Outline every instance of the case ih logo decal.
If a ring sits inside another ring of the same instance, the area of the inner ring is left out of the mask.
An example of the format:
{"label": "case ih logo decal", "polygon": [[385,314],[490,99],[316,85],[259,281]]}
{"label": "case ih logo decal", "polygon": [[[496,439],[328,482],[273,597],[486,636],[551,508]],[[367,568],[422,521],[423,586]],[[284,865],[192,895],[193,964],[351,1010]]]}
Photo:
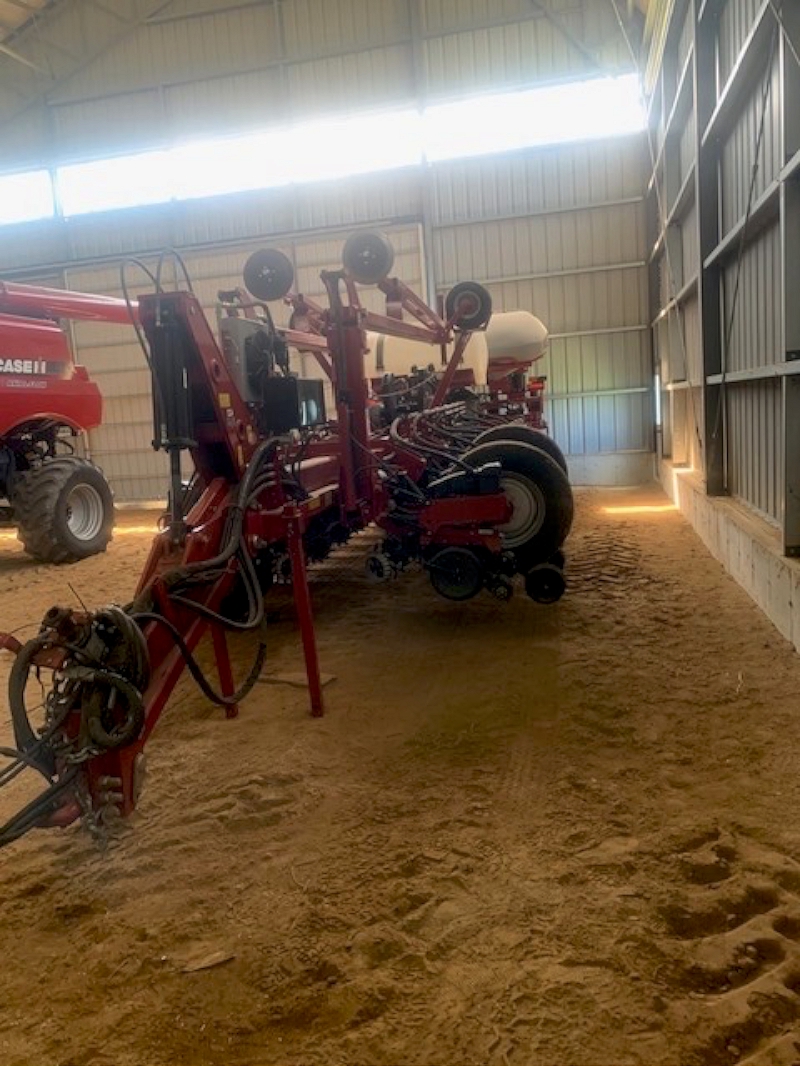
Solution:
{"label": "case ih logo decal", "polygon": [[64,368],[60,363],[48,364],[45,360],[28,359],[0,358],[0,373],[11,374],[32,374],[37,375],[59,373]]}

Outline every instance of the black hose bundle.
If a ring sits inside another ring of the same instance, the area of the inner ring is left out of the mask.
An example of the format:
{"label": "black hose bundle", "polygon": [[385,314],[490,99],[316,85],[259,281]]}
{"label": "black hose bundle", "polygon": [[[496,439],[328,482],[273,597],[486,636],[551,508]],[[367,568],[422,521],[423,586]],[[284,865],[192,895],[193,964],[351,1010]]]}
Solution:
{"label": "black hose bundle", "polygon": [[[237,691],[227,696],[215,691],[189,649],[180,632],[169,619],[149,608],[140,599],[130,606],[128,617],[139,626],[151,623],[159,624],[166,630],[185,662],[191,676],[205,696],[219,706],[230,706],[240,701],[251,691],[261,672],[266,658],[266,642],[263,636],[265,611],[263,594],[251,555],[244,541],[244,519],[247,509],[263,489],[275,481],[270,474],[263,474],[264,465],[271,459],[278,442],[272,438],[258,445],[237,489],[235,500],[229,509],[221,549],[216,556],[184,565],[164,575],[163,580],[168,589],[170,601],[230,630],[239,631],[263,630],[251,670]],[[248,609],[245,621],[237,621],[182,593],[194,584],[214,580],[224,573],[227,566],[235,557],[238,563],[238,571],[247,597]]]}
{"label": "black hose bundle", "polygon": [[201,668],[192,654],[179,631],[171,622],[162,615],[152,612],[139,612],[130,617],[139,624],[156,623],[162,625],[168,632],[183,658],[192,677],[200,689],[209,700],[218,706],[230,706],[239,702],[251,691],[259,677],[265,661],[267,645],[264,639],[260,640],[254,662],[244,682],[233,694],[226,696],[217,693],[208,682]]}

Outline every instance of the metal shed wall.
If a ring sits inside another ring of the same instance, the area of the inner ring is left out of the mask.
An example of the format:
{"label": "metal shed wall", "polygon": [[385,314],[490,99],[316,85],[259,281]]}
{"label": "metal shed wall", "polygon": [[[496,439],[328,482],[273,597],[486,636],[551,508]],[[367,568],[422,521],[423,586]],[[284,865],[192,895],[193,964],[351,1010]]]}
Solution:
{"label": "metal shed wall", "polygon": [[[796,242],[800,228],[800,7],[766,0],[683,0],[675,5],[665,54],[650,106],[655,158],[650,188],[657,233],[651,258],[652,272],[673,282],[654,290],[654,339],[656,360],[664,385],[662,455],[677,464],[690,464],[703,474],[708,495],[733,495],[780,533],[785,554],[800,554],[800,456],[796,434],[800,425],[800,360],[800,309],[795,291],[800,268]],[[682,160],[679,172],[670,170],[678,145]],[[690,46],[681,50],[687,24],[691,30]],[[687,437],[695,438],[695,447],[685,447]]]}
{"label": "metal shed wall", "polygon": [[589,0],[309,0],[114,0],[113,5],[95,0],[61,0],[50,7],[46,15],[14,38],[14,50],[33,64],[30,68],[0,54],[0,127],[5,165],[22,167],[170,144],[180,138],[280,124],[298,118],[413,103],[430,98],[515,87],[604,70],[630,69],[631,64],[610,4]]}
{"label": "metal shed wall", "polygon": [[[547,413],[555,437],[569,455],[574,480],[587,483],[632,484],[652,477],[652,376],[647,319],[646,239],[642,193],[646,159],[642,136],[611,142],[542,149],[322,185],[123,212],[25,227],[3,247],[9,275],[36,279],[45,261],[60,269],[63,282],[73,288],[119,294],[119,258],[172,246],[182,249],[206,308],[212,309],[217,289],[237,284],[244,259],[257,244],[276,243],[296,260],[298,285],[310,295],[319,295],[319,269],[337,264],[345,235],[353,225],[380,224],[396,243],[398,274],[421,291],[444,291],[461,279],[479,280],[489,287],[497,310],[530,309],[547,323],[553,335],[549,353],[539,366],[549,379]],[[163,477],[164,459],[151,453],[149,384],[135,338],[122,328],[75,324],[76,353],[97,378],[107,398],[105,425],[89,435],[92,455],[106,469],[120,499],[144,499],[158,493]]]}
{"label": "metal shed wall", "polygon": [[552,340],[541,370],[548,376],[547,413],[553,435],[570,456],[573,478],[584,483],[628,484],[644,482],[652,475],[653,421],[651,352],[647,324],[646,226],[641,192],[646,163],[646,146],[641,136],[616,142],[551,149],[514,158],[479,160],[442,165],[434,169],[433,264],[437,287],[443,291],[465,275],[488,285],[496,310],[530,309],[548,324]]}
{"label": "metal shed wall", "polygon": [[[398,241],[400,274],[431,296],[468,277],[488,284],[498,309],[528,308],[548,323],[554,338],[542,370],[550,377],[549,418],[578,481],[618,484],[644,481],[652,475],[652,401],[643,196],[647,165],[643,136],[474,159],[329,182],[48,221],[3,229],[1,273],[26,279],[55,271],[71,286],[118,293],[118,259],[173,246],[185,255],[209,307],[216,289],[238,281],[240,266],[256,243],[276,243],[296,257],[300,284],[313,293],[319,266],[336,265],[345,235],[354,226],[379,225]],[[420,102],[624,69],[632,65],[610,4],[594,0],[156,0],[61,0],[36,27],[15,37],[14,49],[53,74],[47,78],[0,55],[0,119],[6,167],[40,165],[170,144],[177,139],[265,126],[298,118]],[[91,452],[108,470],[120,499],[141,499],[161,492],[162,460],[150,453],[149,402],[141,355],[117,330],[85,325],[74,330],[78,356],[90,366],[107,395],[106,426],[91,435]]]}

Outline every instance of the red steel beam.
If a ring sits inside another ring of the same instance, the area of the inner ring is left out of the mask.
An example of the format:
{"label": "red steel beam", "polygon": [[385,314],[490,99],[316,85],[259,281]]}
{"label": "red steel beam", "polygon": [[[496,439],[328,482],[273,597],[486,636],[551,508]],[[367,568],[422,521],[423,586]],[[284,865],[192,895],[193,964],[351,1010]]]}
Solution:
{"label": "red steel beam", "polygon": [[[54,318],[112,322],[122,324],[131,324],[131,313],[125,300],[118,298],[0,281],[0,310],[17,314],[29,314]],[[133,314],[138,316],[137,304],[131,304]]]}

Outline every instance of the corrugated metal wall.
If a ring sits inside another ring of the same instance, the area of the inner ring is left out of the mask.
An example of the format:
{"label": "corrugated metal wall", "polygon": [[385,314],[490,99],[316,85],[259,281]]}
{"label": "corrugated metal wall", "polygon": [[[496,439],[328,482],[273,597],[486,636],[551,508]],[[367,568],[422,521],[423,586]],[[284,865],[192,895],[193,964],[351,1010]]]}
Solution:
{"label": "corrugated metal wall", "polygon": [[[655,149],[653,214],[661,218],[651,262],[664,278],[672,260],[674,283],[660,288],[653,311],[656,360],[665,385],[662,455],[703,471],[711,492],[734,495],[783,532],[785,551],[795,554],[800,540],[791,481],[798,457],[786,455],[786,422],[799,419],[788,383],[798,367],[791,335],[799,314],[793,289],[791,227],[797,227],[797,180],[800,173],[800,131],[796,118],[800,101],[800,74],[789,35],[800,27],[797,4],[773,5],[767,0],[681,0],[676,6],[665,55],[650,107]],[[679,179],[661,184],[660,175],[669,173],[669,157],[678,147],[681,160]],[[658,188],[665,188],[666,203],[656,203]],[[696,448],[685,444],[696,437]]]}
{"label": "corrugated metal wall", "polygon": [[[87,218],[69,224],[71,244],[80,252],[61,274],[68,287],[119,294],[118,256],[171,244],[182,247],[204,305],[212,309],[217,289],[238,283],[244,260],[256,243],[277,243],[296,261],[298,285],[311,296],[321,296],[319,270],[338,263],[344,236],[351,225],[379,221],[397,246],[397,273],[422,292],[428,291],[429,267],[439,292],[466,278],[486,283],[498,310],[530,309],[548,324],[554,339],[540,370],[549,377],[547,413],[554,436],[569,454],[575,480],[593,483],[637,483],[651,476],[652,432],[652,374],[647,319],[644,210],[641,192],[645,162],[643,138],[627,138],[615,143],[571,146],[436,166],[421,172],[377,176],[315,189],[237,197],[204,210],[197,204],[119,212],[111,229],[107,219]],[[74,332],[78,355],[99,382],[107,399],[105,425],[89,435],[92,454],[108,473],[121,500],[151,498],[163,482],[163,458],[151,454],[149,384],[134,336],[119,328],[77,323]],[[31,245],[6,248],[26,278],[38,275],[28,260]],[[58,254],[65,227],[55,226],[52,251]]]}
{"label": "corrugated metal wall", "polygon": [[593,0],[437,0],[221,0],[114,0],[114,5],[74,0],[57,5],[14,41],[14,48],[39,69],[28,68],[0,55],[0,128],[7,162],[21,166],[172,143],[174,139],[279,123],[295,118],[412,103],[421,99],[521,86],[606,69],[630,68],[630,60],[610,4]]}
{"label": "corrugated metal wall", "polygon": [[433,265],[437,285],[442,292],[467,275],[488,285],[496,310],[530,309],[547,323],[553,338],[541,371],[549,377],[547,415],[554,436],[572,459],[573,476],[585,482],[632,483],[649,478],[652,437],[652,370],[647,321],[646,231],[641,193],[647,149],[641,137],[611,144],[602,143],[547,150],[523,156],[455,163],[434,168]]}
{"label": "corrugated metal wall", "polygon": [[[300,286],[314,296],[320,267],[337,265],[344,235],[353,225],[378,224],[397,240],[399,275],[428,294],[469,278],[488,284],[498,309],[530,309],[548,323],[554,338],[543,370],[550,378],[549,418],[579,482],[634,483],[651,477],[652,379],[647,309],[646,240],[643,196],[647,165],[642,136],[419,167],[353,179],[32,224],[9,234],[3,245],[3,273],[30,278],[54,267],[71,287],[118,293],[118,258],[174,246],[185,254],[205,304],[211,306],[217,287],[233,285],[254,243],[277,243],[295,258]],[[30,98],[23,113],[18,98],[3,94],[0,56],[0,122],[7,161],[25,165],[155,146],[183,137],[262,126],[298,118],[441,99],[631,66],[611,5],[582,0],[376,0],[159,0],[118,0],[116,21],[85,0],[54,6],[45,32],[15,41],[36,62],[50,61],[45,40],[58,37],[64,52],[52,60],[57,74],[44,94],[22,67],[17,90]],[[74,330],[79,356],[98,378],[107,396],[106,425],[89,441],[94,457],[106,467],[120,499],[142,499],[161,492],[163,460],[150,452],[148,384],[136,342],[113,328],[84,325]]]}

